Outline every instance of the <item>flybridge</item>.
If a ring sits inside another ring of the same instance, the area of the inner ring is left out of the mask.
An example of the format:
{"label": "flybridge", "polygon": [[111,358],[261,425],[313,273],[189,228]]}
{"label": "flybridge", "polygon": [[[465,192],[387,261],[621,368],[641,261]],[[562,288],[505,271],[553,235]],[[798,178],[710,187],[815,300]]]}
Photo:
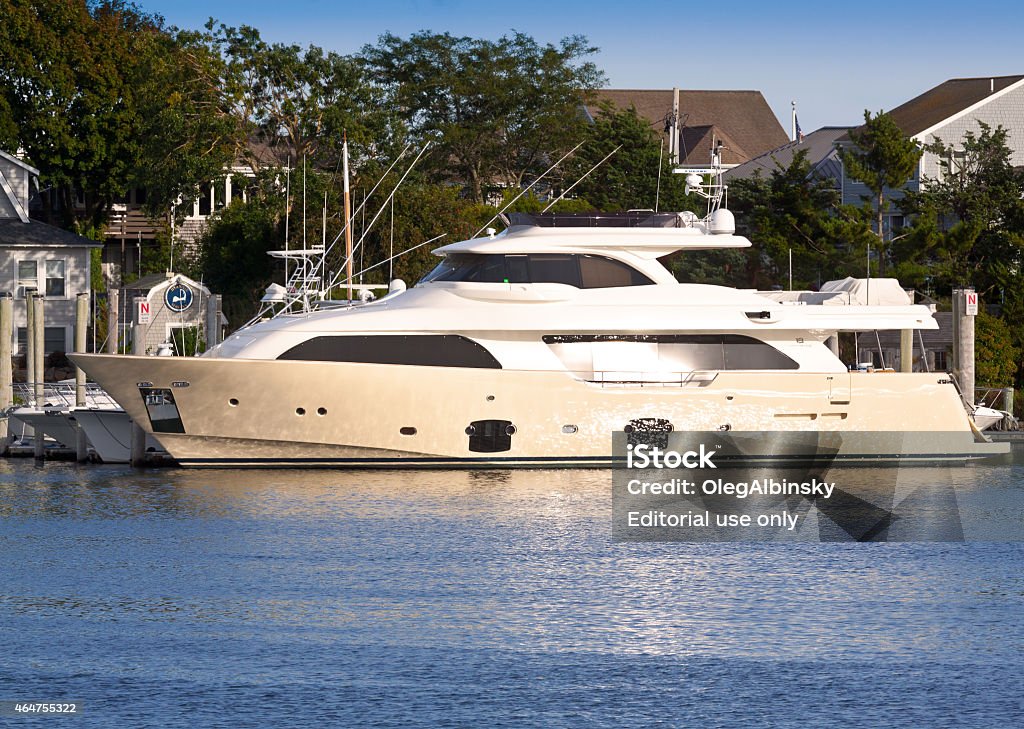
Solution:
{"label": "flybridge", "polygon": [[732,214],[725,210],[717,210],[712,218],[706,221],[697,219],[693,213],[647,214],[642,218],[632,213],[618,215],[531,217],[510,219],[511,226],[500,234],[457,242],[435,249],[434,254],[441,256],[456,253],[548,253],[563,252],[596,253],[611,251],[627,252],[643,259],[653,259],[681,250],[700,250],[751,247],[750,240],[733,233]]}

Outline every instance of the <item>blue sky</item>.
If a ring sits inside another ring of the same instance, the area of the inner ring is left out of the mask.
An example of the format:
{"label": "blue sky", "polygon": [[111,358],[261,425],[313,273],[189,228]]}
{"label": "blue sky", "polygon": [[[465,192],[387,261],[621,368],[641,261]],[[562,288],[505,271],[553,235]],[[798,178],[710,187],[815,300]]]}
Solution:
{"label": "blue sky", "polygon": [[268,41],[316,45],[351,54],[387,31],[404,37],[420,29],[493,39],[515,29],[546,43],[569,35],[582,34],[601,50],[593,59],[606,73],[611,88],[760,89],[788,133],[790,125],[790,100],[796,100],[801,127],[806,132],[825,125],[853,124],[861,120],[864,110],[889,110],[948,78],[1024,74],[1023,36],[1024,4],[980,0],[972,3],[910,0],[778,4],[742,0],[720,3],[609,2],[605,0],[503,3],[462,0],[366,0],[360,3],[307,0],[218,0],[136,0],[145,10],[163,15],[172,25],[199,28],[211,14],[226,25],[254,25]]}

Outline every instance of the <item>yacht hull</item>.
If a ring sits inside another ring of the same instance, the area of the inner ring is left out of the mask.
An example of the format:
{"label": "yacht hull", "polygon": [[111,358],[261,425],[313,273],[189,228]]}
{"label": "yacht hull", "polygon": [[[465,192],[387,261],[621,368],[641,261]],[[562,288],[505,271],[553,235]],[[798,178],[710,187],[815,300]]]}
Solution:
{"label": "yacht hull", "polygon": [[[74,354],[71,358],[105,389],[184,466],[513,467],[608,466],[613,463],[612,435],[636,422],[669,422],[675,431],[755,433],[816,432],[841,435],[829,458],[852,462],[961,460],[1008,453],[1008,445],[977,442],[955,387],[941,374],[758,372],[723,372],[692,384],[593,384],[560,372],[217,358],[164,358]],[[467,431],[488,423],[509,424],[508,443],[476,445]],[[745,457],[761,463],[777,460],[771,438],[765,438],[763,452],[748,451]],[[814,450],[787,454],[786,458],[816,458]],[[154,407],[154,392],[162,398]]]}

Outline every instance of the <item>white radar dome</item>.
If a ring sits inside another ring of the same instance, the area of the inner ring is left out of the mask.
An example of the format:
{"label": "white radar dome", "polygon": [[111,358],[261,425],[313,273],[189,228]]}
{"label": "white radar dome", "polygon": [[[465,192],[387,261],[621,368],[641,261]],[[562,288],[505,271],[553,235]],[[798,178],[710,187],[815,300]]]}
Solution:
{"label": "white radar dome", "polygon": [[735,233],[736,228],[734,215],[728,209],[720,208],[712,214],[709,227],[712,234],[731,234]]}

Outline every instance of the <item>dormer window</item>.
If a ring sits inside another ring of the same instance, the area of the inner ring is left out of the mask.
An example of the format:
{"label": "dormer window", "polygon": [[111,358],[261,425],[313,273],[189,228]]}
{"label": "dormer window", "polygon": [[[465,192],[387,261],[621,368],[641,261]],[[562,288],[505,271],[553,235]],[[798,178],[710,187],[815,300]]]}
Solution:
{"label": "dormer window", "polygon": [[623,262],[603,256],[584,254],[485,254],[454,253],[449,255],[418,283],[449,281],[488,283],[559,283],[583,289],[649,285],[654,283],[650,278]]}

